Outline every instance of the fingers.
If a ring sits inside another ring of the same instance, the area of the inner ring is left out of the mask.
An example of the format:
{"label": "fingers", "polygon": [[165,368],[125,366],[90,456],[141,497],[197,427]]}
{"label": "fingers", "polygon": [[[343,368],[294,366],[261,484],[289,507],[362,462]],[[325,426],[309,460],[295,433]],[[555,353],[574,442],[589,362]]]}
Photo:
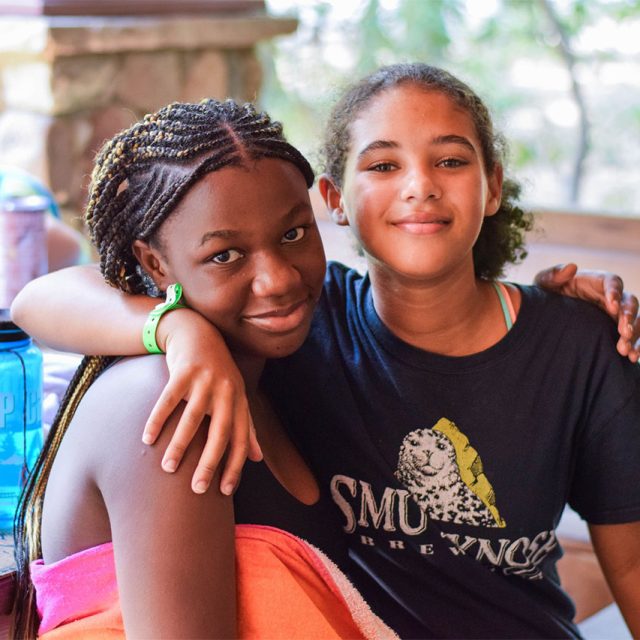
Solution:
{"label": "fingers", "polygon": [[257,436],[254,425],[251,419],[249,438],[249,449],[248,458],[255,462],[261,461],[263,458],[263,454],[257,438]]}
{"label": "fingers", "polygon": [[249,448],[249,434],[251,430],[250,421],[250,416],[247,411],[243,420],[238,421],[234,426],[229,444],[228,455],[225,462],[225,467],[220,482],[220,490],[223,495],[231,496],[236,489],[240,481],[242,470],[246,461]]}
{"label": "fingers", "polygon": [[557,265],[553,270],[553,279],[559,284],[563,284],[569,281],[574,278],[578,270],[578,266],[574,263],[568,263],[563,265]]}
{"label": "fingers", "polygon": [[620,335],[617,345],[618,352],[622,355],[628,357],[631,362],[638,362],[640,355],[640,319],[638,318],[639,304],[638,298],[634,294],[623,293],[620,303],[620,309],[618,317],[618,331]]}
{"label": "fingers", "polygon": [[640,319],[636,319],[633,335],[631,342],[633,347],[628,357],[634,363],[640,362]]}
{"label": "fingers", "polygon": [[617,322],[619,337],[616,348],[620,354],[635,363],[640,359],[640,320],[638,320],[639,305],[637,296],[624,292],[624,284],[622,278],[610,272],[585,270],[577,271],[576,264],[567,264],[554,267],[540,272],[535,279],[536,284],[563,294],[577,297],[596,304]]}
{"label": "fingers", "polygon": [[[204,493],[208,489],[231,439],[234,437],[235,429],[233,422],[234,414],[234,400],[228,385],[224,393],[216,396],[215,410],[210,421],[206,443],[192,479],[192,490],[196,493]],[[234,466],[234,472],[238,474],[239,480],[239,473]],[[246,437],[244,458],[246,458]],[[242,462],[239,467],[242,468]]]}
{"label": "fingers", "polygon": [[624,291],[624,284],[622,278],[614,274],[606,273],[603,279],[603,291],[605,299],[605,311],[616,320],[620,311],[620,302],[623,297]]}
{"label": "fingers", "polygon": [[620,318],[624,320],[628,333],[629,340],[633,337],[634,331],[634,326],[638,317],[639,305],[638,299],[634,294],[624,293],[621,300],[620,307]]}
{"label": "fingers", "polygon": [[170,381],[164,389],[154,406],[146,423],[141,440],[146,444],[154,444],[165,423],[178,405],[183,397],[176,382]]}
{"label": "fingers", "polygon": [[535,284],[548,289],[555,289],[561,287],[568,282],[572,280],[576,273],[578,268],[576,264],[572,263],[562,264],[543,270],[535,276]]}
{"label": "fingers", "polygon": [[262,459],[262,453],[255,434],[242,379],[233,375],[218,380],[207,370],[178,369],[160,395],[147,421],[143,434],[143,443],[154,444],[165,424],[179,405],[183,406],[177,425],[163,456],[162,467],[166,472],[174,472],[179,466],[187,449],[207,416],[211,416],[206,442],[201,456],[192,477],[192,490],[196,493],[205,493],[209,487],[224,455],[228,453],[220,484],[221,492],[230,496],[238,486],[242,469],[247,457],[257,461]]}
{"label": "fingers", "polygon": [[193,397],[187,403],[181,415],[177,426],[163,457],[162,464],[162,468],[166,471],[172,473],[177,469],[182,459],[187,448],[193,439],[202,422],[206,416],[206,406],[204,402],[196,399],[198,397]]}

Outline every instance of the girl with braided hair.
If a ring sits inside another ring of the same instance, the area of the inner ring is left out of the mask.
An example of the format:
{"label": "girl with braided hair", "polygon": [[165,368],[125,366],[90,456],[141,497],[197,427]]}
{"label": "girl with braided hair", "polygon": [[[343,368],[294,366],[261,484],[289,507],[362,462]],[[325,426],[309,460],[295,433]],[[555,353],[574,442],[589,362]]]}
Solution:
{"label": "girl with braided hair", "polygon": [[[180,281],[190,313],[218,326],[235,360],[246,394],[245,413],[251,410],[266,462],[248,473],[247,495],[237,495],[235,515],[231,498],[215,491],[197,495],[184,483],[160,471],[159,447],[146,448],[139,440],[142,427],[168,378],[164,356],[124,358],[86,356],[70,386],[21,501],[16,529],[19,578],[14,634],[16,638],[130,637],[165,638],[290,637],[364,637],[345,602],[356,602],[359,625],[368,624],[367,638],[390,631],[369,613],[329,559],[295,536],[260,524],[280,525],[335,553],[322,534],[340,540],[333,513],[323,510],[314,478],[286,436],[258,382],[266,359],[291,354],[306,337],[325,271],[324,254],[307,192],[314,175],[305,158],[284,139],[281,126],[250,105],[208,100],[200,104],[171,104],[114,137],[97,156],[86,217],[106,281],[123,292],[152,294]],[[177,476],[190,477],[207,436],[204,422],[193,446],[188,448]],[[178,407],[167,422],[164,445],[179,421],[184,407]]]}

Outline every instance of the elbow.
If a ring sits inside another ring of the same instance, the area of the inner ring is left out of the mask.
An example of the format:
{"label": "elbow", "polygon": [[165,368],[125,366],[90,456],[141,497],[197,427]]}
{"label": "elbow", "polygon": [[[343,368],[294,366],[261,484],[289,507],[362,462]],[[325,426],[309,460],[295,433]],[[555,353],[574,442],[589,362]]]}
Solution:
{"label": "elbow", "polygon": [[12,321],[22,329],[28,333],[30,333],[33,318],[37,311],[37,292],[33,290],[38,289],[34,281],[31,281],[19,292],[13,301],[10,308],[10,313]]}

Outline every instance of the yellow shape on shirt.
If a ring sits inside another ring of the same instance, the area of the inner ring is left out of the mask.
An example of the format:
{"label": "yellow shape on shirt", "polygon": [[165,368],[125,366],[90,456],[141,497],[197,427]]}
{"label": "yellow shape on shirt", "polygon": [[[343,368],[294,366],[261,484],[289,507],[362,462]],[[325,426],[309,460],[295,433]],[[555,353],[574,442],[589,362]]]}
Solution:
{"label": "yellow shape on shirt", "polygon": [[445,418],[441,418],[434,426],[432,430],[441,432],[451,441],[456,453],[456,460],[461,478],[468,488],[478,497],[491,513],[498,527],[502,528],[506,527],[506,522],[500,515],[496,505],[496,499],[494,490],[483,470],[482,462],[478,453],[471,445],[466,435],[459,430],[455,423]]}

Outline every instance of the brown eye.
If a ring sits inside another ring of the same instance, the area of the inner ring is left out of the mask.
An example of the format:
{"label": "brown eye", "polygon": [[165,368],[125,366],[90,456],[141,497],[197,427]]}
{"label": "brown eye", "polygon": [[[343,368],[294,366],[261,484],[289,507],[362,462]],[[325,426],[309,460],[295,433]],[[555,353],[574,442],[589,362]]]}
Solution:
{"label": "brown eye", "polygon": [[304,226],[299,226],[293,228],[289,230],[283,235],[282,239],[282,243],[291,243],[296,242],[300,240],[304,237],[306,230]]}
{"label": "brown eye", "polygon": [[465,161],[457,158],[445,158],[438,163],[440,167],[451,168],[458,168],[469,163]]}
{"label": "brown eye", "polygon": [[211,257],[211,261],[218,264],[227,264],[232,263],[238,260],[243,257],[243,254],[239,251],[235,249],[231,249],[218,253]]}
{"label": "brown eye", "polygon": [[369,168],[370,171],[381,172],[387,172],[393,170],[396,166],[389,162],[381,162],[374,165]]}

